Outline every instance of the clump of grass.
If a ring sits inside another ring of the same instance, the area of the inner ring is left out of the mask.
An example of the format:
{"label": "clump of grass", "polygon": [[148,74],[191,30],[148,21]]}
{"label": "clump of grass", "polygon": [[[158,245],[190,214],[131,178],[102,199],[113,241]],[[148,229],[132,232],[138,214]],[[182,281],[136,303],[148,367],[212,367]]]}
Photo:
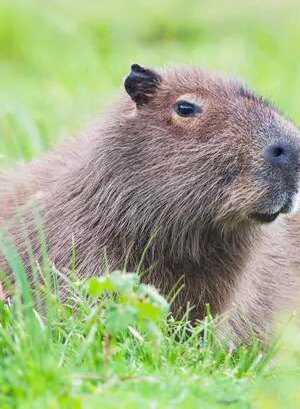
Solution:
{"label": "clump of grass", "polygon": [[168,306],[166,302],[153,288],[140,284],[136,274],[125,274],[120,271],[101,278],[94,278],[87,282],[70,281],[68,295],[62,304],[59,299],[59,292],[50,292],[51,285],[43,285],[38,297],[42,294],[43,300],[36,299],[36,292],[27,292],[29,286],[19,282],[15,291],[13,303],[9,304],[1,302],[0,309],[1,380],[0,385],[0,407],[9,407],[28,400],[32,402],[41,399],[46,402],[66,400],[69,394],[72,402],[72,396],[105,384],[111,377],[124,378],[131,376],[132,369],[122,367],[134,350],[135,359],[155,359],[162,341],[162,333],[160,325],[167,312]]}

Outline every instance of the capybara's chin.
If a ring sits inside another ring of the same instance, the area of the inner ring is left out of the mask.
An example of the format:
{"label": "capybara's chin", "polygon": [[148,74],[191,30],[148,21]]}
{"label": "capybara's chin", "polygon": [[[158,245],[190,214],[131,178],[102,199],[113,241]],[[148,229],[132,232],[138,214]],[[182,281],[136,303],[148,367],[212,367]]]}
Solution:
{"label": "capybara's chin", "polygon": [[[119,102],[114,103],[100,121],[86,133],[65,143],[35,162],[0,174],[0,224],[6,233],[0,236],[0,269],[14,282],[14,274],[7,259],[7,242],[2,243],[5,236],[18,251],[30,283],[35,283],[34,272],[43,266],[46,247],[48,262],[67,277],[75,268],[78,277],[85,278],[118,269],[143,272],[142,281],[155,285],[165,295],[176,294],[172,306],[173,314],[182,315],[189,306],[190,319],[194,322],[204,317],[207,303],[214,316],[226,313],[227,321],[220,331],[231,334],[233,343],[248,342],[253,334],[267,339],[275,313],[295,309],[299,295],[300,237],[298,216],[292,214],[298,203],[300,164],[300,139],[297,127],[276,110],[272,104],[237,81],[195,68],[148,69],[134,64],[125,80],[125,90]],[[69,290],[63,279],[60,283],[62,301]]]}
{"label": "capybara's chin", "polygon": [[299,191],[289,189],[285,189],[281,192],[279,191],[273,192],[266,197],[264,201],[263,200],[257,205],[257,209],[251,213],[250,217],[254,220],[260,223],[270,223],[276,220],[279,215],[290,215],[294,214],[298,211],[299,207]]}

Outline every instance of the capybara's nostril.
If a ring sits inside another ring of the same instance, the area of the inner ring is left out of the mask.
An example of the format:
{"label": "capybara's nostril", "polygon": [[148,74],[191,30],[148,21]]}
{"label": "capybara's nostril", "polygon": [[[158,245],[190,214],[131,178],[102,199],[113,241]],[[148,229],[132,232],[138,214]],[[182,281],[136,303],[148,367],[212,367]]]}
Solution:
{"label": "capybara's nostril", "polygon": [[298,156],[293,153],[293,146],[289,145],[288,143],[282,142],[276,142],[271,145],[267,148],[265,153],[267,159],[271,165],[279,167],[285,166],[290,164],[292,167],[292,159],[296,156]]}

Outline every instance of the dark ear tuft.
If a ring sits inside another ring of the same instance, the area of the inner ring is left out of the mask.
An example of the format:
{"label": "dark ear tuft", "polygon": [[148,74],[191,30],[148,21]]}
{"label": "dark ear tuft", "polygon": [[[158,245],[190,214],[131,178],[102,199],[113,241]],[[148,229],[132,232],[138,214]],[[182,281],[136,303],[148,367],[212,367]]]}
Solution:
{"label": "dark ear tuft", "polygon": [[131,67],[131,73],[127,77],[124,84],[125,86],[125,90],[136,103],[138,107],[148,102],[151,98],[155,92],[159,85],[161,81],[161,77],[158,73],[153,70],[144,68],[137,64],[133,64]]}

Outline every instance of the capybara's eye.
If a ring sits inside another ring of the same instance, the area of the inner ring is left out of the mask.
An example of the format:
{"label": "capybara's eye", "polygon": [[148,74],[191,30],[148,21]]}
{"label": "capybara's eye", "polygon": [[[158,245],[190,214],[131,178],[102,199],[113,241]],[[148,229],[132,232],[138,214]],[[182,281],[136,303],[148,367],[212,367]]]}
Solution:
{"label": "capybara's eye", "polygon": [[177,102],[174,108],[176,113],[181,116],[183,117],[187,117],[194,116],[202,112],[202,108],[199,105],[183,100]]}

